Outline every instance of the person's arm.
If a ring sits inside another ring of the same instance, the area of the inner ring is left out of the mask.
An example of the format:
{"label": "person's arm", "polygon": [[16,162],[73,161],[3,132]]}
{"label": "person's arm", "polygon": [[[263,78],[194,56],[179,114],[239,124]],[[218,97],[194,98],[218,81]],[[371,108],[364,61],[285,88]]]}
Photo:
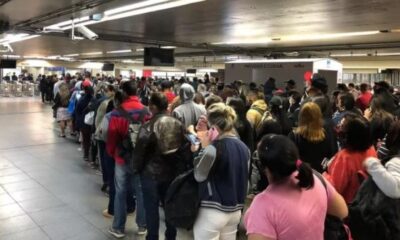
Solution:
{"label": "person's arm", "polygon": [[332,191],[332,193],[330,199],[328,199],[328,208],[327,213],[334,216],[339,217],[337,218],[343,219],[347,217],[348,215],[348,208],[346,203],[343,197],[336,191]]}
{"label": "person's arm", "polygon": [[215,161],[216,157],[216,149],[213,145],[209,145],[203,149],[199,156],[194,159],[194,176],[197,182],[202,182],[206,180]]}
{"label": "person's arm", "polygon": [[247,239],[250,240],[274,240],[276,239],[266,237],[258,234],[250,234]]}
{"label": "person's arm", "polygon": [[386,168],[382,165],[378,159],[374,158],[368,158],[364,163],[364,165],[378,187],[385,195],[391,198],[400,198],[400,158],[394,158],[386,164]]}

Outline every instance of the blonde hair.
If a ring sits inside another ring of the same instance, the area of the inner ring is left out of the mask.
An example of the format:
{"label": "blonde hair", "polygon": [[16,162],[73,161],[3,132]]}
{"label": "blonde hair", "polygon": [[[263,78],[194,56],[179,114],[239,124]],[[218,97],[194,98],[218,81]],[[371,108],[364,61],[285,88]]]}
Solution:
{"label": "blonde hair", "polygon": [[217,126],[222,132],[227,132],[232,130],[236,121],[237,117],[235,112],[233,108],[224,104],[225,103],[215,103],[210,106],[207,110],[207,118],[210,124],[213,125]]}
{"label": "blonde hair", "polygon": [[295,134],[298,134],[307,140],[311,142],[322,142],[325,138],[325,131],[323,127],[323,118],[322,113],[319,107],[316,103],[310,102],[303,105],[301,109],[299,114],[299,118],[298,127],[294,131]]}

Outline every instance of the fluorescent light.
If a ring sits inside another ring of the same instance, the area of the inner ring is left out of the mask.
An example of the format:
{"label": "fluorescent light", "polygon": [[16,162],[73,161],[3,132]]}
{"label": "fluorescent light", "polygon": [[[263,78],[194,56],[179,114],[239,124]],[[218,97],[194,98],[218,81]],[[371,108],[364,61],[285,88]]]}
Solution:
{"label": "fluorescent light", "polygon": [[129,53],[133,51],[131,49],[127,49],[125,50],[119,50],[111,51],[107,51],[107,54],[122,53]]}
{"label": "fluorescent light", "polygon": [[176,46],[163,46],[160,48],[165,49],[176,49]]}
{"label": "fluorescent light", "polygon": [[141,61],[135,60],[137,61],[133,60],[122,60],[123,63],[143,63]]}
{"label": "fluorescent light", "polygon": [[22,56],[18,55],[2,55],[3,58],[19,58]]}
{"label": "fluorescent light", "polygon": [[393,52],[391,53],[377,53],[377,56],[400,56],[400,52]]}
{"label": "fluorescent light", "polygon": [[144,48],[139,48],[135,50],[138,52],[143,52],[144,50]]}
{"label": "fluorescent light", "polygon": [[[182,6],[195,3],[206,1],[207,0],[175,0],[177,1],[173,1],[165,3],[147,7],[142,8],[130,11],[118,13],[117,14],[109,15],[105,14],[105,17],[99,21],[95,21],[91,20],[83,21],[81,23],[75,24],[75,27],[84,26],[95,24],[102,22],[114,20],[123,18],[130,17],[147,13],[159,11],[163,10]],[[67,30],[72,28],[72,24],[60,28],[63,30]],[[60,24],[55,24],[58,25]]]}
{"label": "fluorescent light", "polygon": [[363,36],[379,34],[381,32],[379,31],[365,31],[363,32],[355,32],[339,33],[335,33],[307,35],[297,35],[287,36],[281,37],[281,41],[301,41],[316,40],[320,40],[336,38],[342,38],[359,36]]}
{"label": "fluorescent light", "polygon": [[100,55],[104,53],[102,52],[91,52],[87,53],[82,53],[82,55]]}
{"label": "fluorescent light", "polygon": [[345,38],[359,36],[365,36],[379,34],[381,31],[366,31],[362,32],[356,32],[338,33],[318,34],[296,35],[291,35],[279,37],[259,38],[253,38],[249,39],[243,38],[230,40],[228,41],[212,43],[215,45],[239,45],[244,44],[242,45],[259,44],[266,44],[272,42],[282,42],[301,41],[322,40],[326,40],[340,38]]}
{"label": "fluorescent light", "polygon": [[106,16],[127,11],[144,7],[160,3],[170,1],[168,0],[146,0],[148,1],[143,1],[141,2],[128,5],[105,11],[104,13]]}
{"label": "fluorescent light", "polygon": [[23,56],[23,58],[32,59],[38,59],[43,58],[45,57],[41,56],[36,55],[38,56],[33,55],[29,55],[27,56]]}
{"label": "fluorescent light", "polygon": [[79,56],[79,54],[67,54],[62,56],[66,57],[72,57]]}
{"label": "fluorescent light", "polygon": [[59,23],[48,26],[43,29],[60,29],[61,27],[65,27],[65,26],[73,24],[72,23],[73,20],[74,22],[74,24],[81,23],[81,22],[88,21],[90,19],[89,16],[86,16],[81,18],[70,20],[64,21]]}
{"label": "fluorescent light", "polygon": [[11,43],[13,43],[30,39],[41,36],[39,35],[30,35],[25,33],[21,33],[19,34],[7,34],[1,39],[0,40],[0,44]]}
{"label": "fluorescent light", "polygon": [[[74,24],[74,27],[77,28],[77,27],[90,25],[98,23],[103,22],[102,20],[98,21],[90,20],[91,21],[86,21],[76,24]],[[67,30],[72,29],[72,25],[68,25],[64,27],[61,27],[62,30]]]}
{"label": "fluorescent light", "polygon": [[369,55],[366,53],[351,53],[349,54],[332,54],[329,56],[334,57],[364,57]]}
{"label": "fluorescent light", "polygon": [[110,16],[106,16],[103,20],[103,21],[107,21],[130,17],[147,13],[159,11],[163,10],[182,6],[186,5],[206,1],[204,0],[177,0],[179,1],[175,1],[157,5],[144,8],[127,12],[117,14]]}

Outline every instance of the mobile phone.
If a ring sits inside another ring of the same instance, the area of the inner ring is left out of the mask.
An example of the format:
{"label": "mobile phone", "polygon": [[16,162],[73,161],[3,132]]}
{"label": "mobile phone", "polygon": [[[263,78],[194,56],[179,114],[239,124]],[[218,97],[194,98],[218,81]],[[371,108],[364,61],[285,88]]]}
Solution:
{"label": "mobile phone", "polygon": [[185,136],[192,145],[199,145],[200,143],[199,139],[193,134],[185,134]]}

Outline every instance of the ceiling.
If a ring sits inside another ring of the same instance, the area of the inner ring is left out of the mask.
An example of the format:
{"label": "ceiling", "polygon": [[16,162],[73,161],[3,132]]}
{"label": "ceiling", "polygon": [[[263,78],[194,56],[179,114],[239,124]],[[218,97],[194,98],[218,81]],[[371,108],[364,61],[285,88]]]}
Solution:
{"label": "ceiling", "polygon": [[[263,55],[273,52],[282,52],[295,51],[307,54],[318,52],[327,53],[334,51],[349,52],[353,49],[382,49],[400,47],[400,33],[382,33],[371,35],[337,38],[320,39],[306,36],[317,36],[324,34],[400,29],[400,0],[364,0],[360,1],[338,0],[209,0],[171,9],[100,23],[88,26],[101,37],[95,41],[86,40],[72,41],[67,34],[52,34],[12,44],[15,52],[12,54],[49,56],[102,51],[103,55],[83,58],[116,59],[120,57],[128,58],[132,56],[140,57],[141,53],[134,50],[143,46],[166,45],[177,45],[176,53],[182,56],[195,56],[240,53],[241,54]],[[56,0],[30,0],[27,8],[27,0],[9,0],[2,6],[0,1],[0,20],[10,20],[10,24],[18,29],[28,29],[32,31],[55,23],[96,13],[140,1],[116,0]],[[228,44],[216,45],[212,43],[247,41],[252,41],[266,38],[282,38],[281,41],[271,41],[267,43],[247,44]],[[104,52],[122,49],[133,49],[133,53],[117,54],[108,54]],[[287,36],[302,36],[290,41],[283,40]],[[90,9],[85,9],[87,5],[92,5]]]}

